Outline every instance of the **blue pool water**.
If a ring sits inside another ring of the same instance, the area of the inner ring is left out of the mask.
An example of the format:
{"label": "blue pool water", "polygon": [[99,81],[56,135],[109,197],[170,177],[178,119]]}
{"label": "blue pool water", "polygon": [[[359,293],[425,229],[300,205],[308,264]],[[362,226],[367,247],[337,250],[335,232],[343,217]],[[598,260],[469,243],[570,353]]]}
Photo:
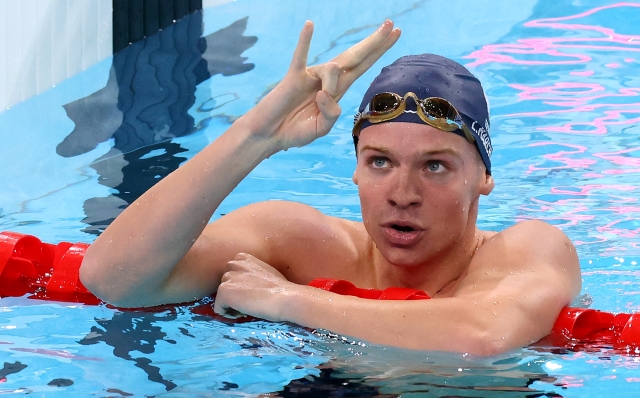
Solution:
{"label": "blue pool water", "polygon": [[[350,179],[355,163],[350,134],[353,114],[370,80],[382,66],[407,53],[436,52],[466,64],[484,83],[491,104],[495,191],[481,202],[479,226],[498,231],[520,220],[538,217],[560,227],[576,244],[583,270],[583,295],[573,304],[617,312],[639,311],[640,191],[640,27],[640,3],[598,1],[562,2],[538,0],[470,2],[461,0],[403,3],[374,0],[341,2],[339,9],[291,0],[270,4],[257,0],[237,0],[188,17],[157,37],[135,45],[34,98],[0,113],[0,229],[33,234],[48,242],[69,241],[90,242],[124,206],[217,137],[231,122],[249,109],[284,75],[302,24],[309,18],[317,24],[309,58],[315,63],[327,61],[367,35],[387,17],[404,31],[399,43],[349,90],[341,102],[343,114],[328,136],[308,146],[276,155],[259,166],[223,203],[213,218],[256,200],[284,199],[305,202],[328,214],[358,220],[360,216],[357,192]],[[8,297],[0,301],[0,392],[38,396],[253,396],[266,393],[282,396],[526,396],[572,397],[633,396],[640,394],[639,358],[616,354],[608,346],[580,353],[533,346],[494,359],[473,358],[467,355],[408,351],[378,346],[292,325],[266,322],[226,323],[192,314],[187,306],[159,313],[121,312],[102,306],[95,307]]]}

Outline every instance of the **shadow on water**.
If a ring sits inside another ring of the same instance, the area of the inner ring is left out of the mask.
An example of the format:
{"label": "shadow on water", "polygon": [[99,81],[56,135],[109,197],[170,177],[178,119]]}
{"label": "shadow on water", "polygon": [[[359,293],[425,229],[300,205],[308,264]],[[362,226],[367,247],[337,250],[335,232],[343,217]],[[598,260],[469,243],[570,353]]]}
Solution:
{"label": "shadow on water", "polygon": [[512,397],[549,397],[557,398],[563,396],[555,392],[540,390],[533,383],[547,384],[554,389],[562,387],[557,378],[549,375],[534,363],[528,362],[524,364],[518,363],[522,359],[514,357],[506,360],[497,361],[487,365],[469,364],[464,369],[453,366],[445,366],[434,364],[411,367],[404,363],[394,371],[393,367],[364,370],[361,366],[345,365],[340,359],[321,366],[319,376],[311,375],[292,381],[280,391],[269,395],[280,397],[385,397]]}
{"label": "shadow on water", "polygon": [[[147,373],[148,380],[159,383],[164,385],[167,391],[174,389],[177,385],[171,381],[167,380],[161,375],[159,367],[152,365],[152,361],[145,356],[131,357],[132,351],[148,355],[154,353],[158,341],[164,341],[171,344],[176,344],[176,341],[166,338],[166,333],[162,331],[161,327],[154,324],[156,317],[151,314],[141,315],[135,312],[119,312],[114,315],[112,319],[95,319],[99,326],[93,326],[88,334],[77,343],[81,345],[91,345],[103,342],[113,348],[113,354],[117,357],[133,362],[135,366]],[[161,321],[175,321],[175,316],[161,315]]]}
{"label": "shadow on water", "polygon": [[113,63],[106,86],[102,89],[86,97],[64,105],[67,115],[75,124],[75,128],[56,148],[58,155],[65,157],[77,156],[95,149],[98,144],[113,139],[113,149],[90,165],[99,175],[99,183],[118,191],[109,196],[89,199],[84,204],[85,217],[82,222],[89,225],[82,231],[98,235],[131,203],[156,183],[177,168],[186,158],[177,155],[187,150],[170,140],[195,132],[194,119],[188,112],[195,102],[195,91],[198,84],[217,74],[229,76],[245,73],[255,67],[240,55],[257,42],[256,36],[243,36],[248,18],[241,19],[222,29],[203,37],[202,11],[197,11],[181,19],[158,33],[130,45],[113,56]]}

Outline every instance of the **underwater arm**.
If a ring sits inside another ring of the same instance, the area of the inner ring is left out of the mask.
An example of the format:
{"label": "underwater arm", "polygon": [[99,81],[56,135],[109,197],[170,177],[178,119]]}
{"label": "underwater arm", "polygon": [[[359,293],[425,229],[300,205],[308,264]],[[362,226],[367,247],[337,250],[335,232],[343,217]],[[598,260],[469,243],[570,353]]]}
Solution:
{"label": "underwater arm", "polygon": [[483,246],[474,261],[484,262],[473,266],[478,271],[470,271],[453,297],[411,301],[372,300],[340,295],[307,286],[295,285],[281,278],[266,264],[248,255],[241,255],[231,262],[216,297],[215,311],[224,314],[230,308],[251,315],[277,321],[290,321],[308,327],[325,329],[374,343],[413,349],[465,352],[481,355],[493,355],[530,344],[549,334],[559,313],[580,291],[580,277],[579,264],[573,246],[567,237],[556,228],[542,222],[524,222],[495,236]]}
{"label": "underwater arm", "polygon": [[[222,268],[229,258],[217,257],[216,248],[229,249],[234,236],[214,242],[201,236],[207,223],[223,199],[264,159],[283,149],[305,145],[328,133],[340,113],[339,100],[351,84],[397,41],[400,33],[389,20],[370,36],[327,63],[307,68],[307,56],[314,25],[309,21],[304,26],[289,69],[283,80],[252,109],[234,123],[225,133],[182,166],[158,183],[127,208],[88,249],[80,270],[81,281],[95,295],[117,306],[128,307],[148,306],[171,302],[186,302],[208,295],[216,290]],[[252,234],[245,232],[246,246],[236,245],[236,252],[259,247],[251,241]],[[251,219],[235,219],[246,229],[251,229]]]}

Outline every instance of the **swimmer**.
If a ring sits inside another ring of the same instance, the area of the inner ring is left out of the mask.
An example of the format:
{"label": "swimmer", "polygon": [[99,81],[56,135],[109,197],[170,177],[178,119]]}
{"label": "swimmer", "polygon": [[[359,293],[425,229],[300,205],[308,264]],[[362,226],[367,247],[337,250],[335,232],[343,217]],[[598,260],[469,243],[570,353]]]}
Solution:
{"label": "swimmer", "polygon": [[[493,191],[488,105],[480,81],[462,66],[443,57],[427,54],[405,57],[384,68],[365,93],[353,129],[357,163],[353,176],[361,201],[362,223],[328,216],[305,204],[272,200],[248,205],[208,223],[219,204],[261,161],[278,152],[305,145],[327,134],[342,111],[338,103],[345,91],[397,41],[401,33],[389,20],[369,36],[328,63],[307,67],[307,56],[313,29],[311,21],[304,25],[288,71],[279,84],[216,140],[130,205],[88,249],[79,273],[83,284],[101,299],[120,307],[140,307],[189,302],[217,293],[213,310],[222,315],[240,313],[278,322],[287,321],[385,345],[424,350],[458,351],[490,356],[533,343],[549,333],[561,309],[572,301],[582,288],[579,263],[573,244],[559,229],[541,221],[522,221],[500,232],[481,231],[476,225],[479,197]],[[433,299],[416,301],[380,301],[343,296],[306,285],[319,277],[347,280],[362,288],[407,287],[426,291]]]}

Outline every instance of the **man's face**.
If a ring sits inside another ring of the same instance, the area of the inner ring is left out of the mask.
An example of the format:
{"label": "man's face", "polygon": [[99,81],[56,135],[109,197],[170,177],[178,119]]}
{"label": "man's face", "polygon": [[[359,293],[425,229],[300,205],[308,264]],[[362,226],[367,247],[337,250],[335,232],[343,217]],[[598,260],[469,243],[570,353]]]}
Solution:
{"label": "man's face", "polygon": [[425,124],[394,122],[370,126],[361,132],[358,145],[358,162],[353,178],[359,189],[363,221],[367,231],[386,260],[398,266],[416,266],[434,261],[450,252],[463,237],[474,235],[479,194],[487,194],[493,189],[493,179],[487,175],[476,148],[459,135],[442,131]]}

